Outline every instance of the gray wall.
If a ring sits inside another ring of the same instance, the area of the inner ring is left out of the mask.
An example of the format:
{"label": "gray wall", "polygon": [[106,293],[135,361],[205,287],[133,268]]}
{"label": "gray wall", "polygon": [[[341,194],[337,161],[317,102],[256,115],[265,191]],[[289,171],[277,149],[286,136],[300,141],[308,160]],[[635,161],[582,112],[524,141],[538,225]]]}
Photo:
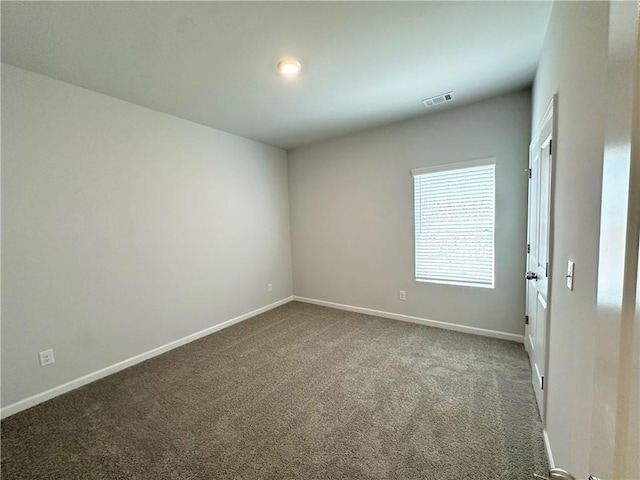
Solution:
{"label": "gray wall", "polygon": [[[2,79],[2,406],[9,404],[292,295],[286,152],[281,150],[189,122],[3,64]],[[49,348],[55,349],[56,364],[42,368],[38,365],[37,352]],[[274,283],[274,292],[267,293],[267,282]]]}
{"label": "gray wall", "polygon": [[[546,427],[555,463],[579,478],[589,477],[589,455],[591,435],[594,336],[597,313],[596,299],[597,292],[599,236],[605,108],[604,86],[607,62],[608,2],[555,2],[533,90],[533,129],[537,126],[554,93],[558,92],[558,113],[557,154],[555,160],[555,183],[553,257],[551,268],[553,281],[550,293],[549,350]],[[575,262],[574,291],[567,290],[563,278],[569,258]]]}
{"label": "gray wall", "polygon": [[[526,204],[527,180],[523,169],[527,168],[531,113],[531,93],[527,91],[504,96],[461,108],[331,140],[289,152],[289,189],[291,212],[294,294],[303,297],[521,335],[524,331],[524,270],[526,250]],[[414,278],[414,225],[412,168],[466,161],[496,156],[496,287],[489,289],[416,282]],[[398,300],[398,290],[406,290],[407,301]]]}

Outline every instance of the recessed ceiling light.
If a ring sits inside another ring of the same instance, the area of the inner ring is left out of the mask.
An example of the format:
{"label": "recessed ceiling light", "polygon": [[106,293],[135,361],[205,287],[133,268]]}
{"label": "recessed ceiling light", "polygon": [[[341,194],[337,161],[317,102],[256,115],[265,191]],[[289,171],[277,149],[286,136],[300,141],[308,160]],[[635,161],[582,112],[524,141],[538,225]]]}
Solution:
{"label": "recessed ceiling light", "polygon": [[301,69],[301,64],[294,59],[282,59],[278,64],[278,70],[284,75],[290,77],[298,75]]}

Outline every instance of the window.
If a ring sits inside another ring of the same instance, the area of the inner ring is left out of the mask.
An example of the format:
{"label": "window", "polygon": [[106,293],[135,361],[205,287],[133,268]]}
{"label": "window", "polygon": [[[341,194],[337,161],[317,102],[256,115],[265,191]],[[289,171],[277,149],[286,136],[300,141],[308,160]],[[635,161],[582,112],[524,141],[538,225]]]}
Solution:
{"label": "window", "polygon": [[413,169],[415,200],[415,276],[418,281],[465,285],[494,288],[494,230],[495,208],[495,158],[430,168]]}

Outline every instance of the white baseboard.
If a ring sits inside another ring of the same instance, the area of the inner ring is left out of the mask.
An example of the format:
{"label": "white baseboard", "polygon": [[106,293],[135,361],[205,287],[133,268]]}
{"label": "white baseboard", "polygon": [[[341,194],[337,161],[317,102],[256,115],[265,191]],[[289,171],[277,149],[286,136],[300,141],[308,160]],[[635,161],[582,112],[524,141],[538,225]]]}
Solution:
{"label": "white baseboard", "polygon": [[504,332],[456,324],[417,317],[354,306],[341,304],[320,300],[303,297],[294,296],[292,300],[308,303],[354,312],[413,323],[439,328],[483,336],[524,343],[524,335],[520,335]]}
{"label": "white baseboard", "polygon": [[292,301],[294,297],[290,296],[274,303],[236,317],[166,344],[81,377],[14,403],[0,409],[0,418],[4,418],[39,404],[70,391],[149,359],[208,335]]}
{"label": "white baseboard", "polygon": [[[14,403],[0,409],[0,418],[5,418],[97,380],[149,359],[230,326],[294,300],[333,308],[419,324],[467,333],[485,336],[524,343],[524,336],[503,332],[455,324],[388,312],[296,296],[291,296],[276,302],[179,339],[81,377]],[[544,430],[545,442],[550,463],[552,464],[551,450],[548,443],[548,438]]]}
{"label": "white baseboard", "polygon": [[546,429],[543,429],[543,435],[546,452],[548,459],[549,467],[550,469],[555,468],[555,464],[552,453],[551,446],[549,441],[548,434]]}

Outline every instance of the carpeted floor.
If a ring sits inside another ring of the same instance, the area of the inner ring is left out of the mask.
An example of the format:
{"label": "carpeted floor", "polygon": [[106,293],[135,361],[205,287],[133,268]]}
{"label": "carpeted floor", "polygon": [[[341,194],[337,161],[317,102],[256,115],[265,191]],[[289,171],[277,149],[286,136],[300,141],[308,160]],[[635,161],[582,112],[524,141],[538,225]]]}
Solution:
{"label": "carpeted floor", "polygon": [[547,471],[540,421],[535,404],[526,352],[519,344],[293,302],[15,415],[2,421],[2,479],[181,479],[422,479],[435,480],[530,479]]}

